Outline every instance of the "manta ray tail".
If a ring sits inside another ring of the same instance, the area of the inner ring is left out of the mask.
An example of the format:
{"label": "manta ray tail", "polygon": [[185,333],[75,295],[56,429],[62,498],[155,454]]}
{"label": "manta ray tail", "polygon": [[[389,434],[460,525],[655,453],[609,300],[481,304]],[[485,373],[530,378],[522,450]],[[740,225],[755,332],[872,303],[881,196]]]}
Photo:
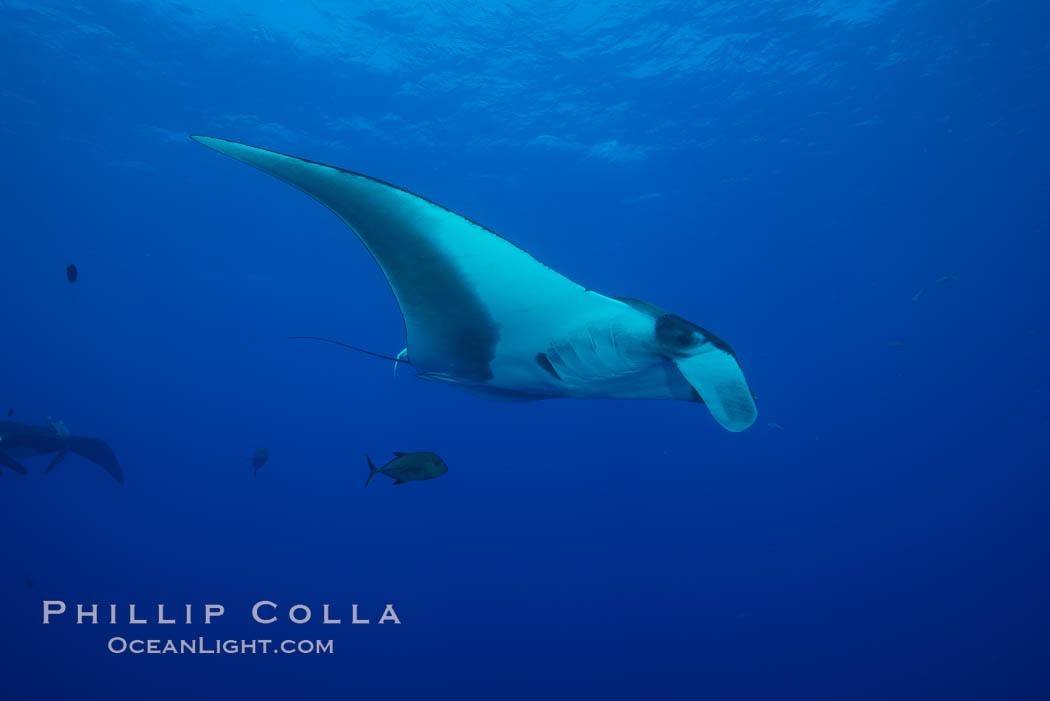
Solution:
{"label": "manta ray tail", "polygon": [[379,469],[376,468],[370,457],[366,455],[366,459],[369,467],[370,472],[368,477],[364,486],[367,487],[371,480],[375,474],[379,473]]}
{"label": "manta ray tail", "polygon": [[[68,440],[69,448],[75,453],[93,462],[101,467],[122,485],[124,484],[124,478],[119,464],[111,448],[103,440],[73,436]],[[58,462],[56,458],[53,464]]]}
{"label": "manta ray tail", "polygon": [[45,469],[45,473],[50,471],[62,461],[68,453],[70,451],[67,449],[63,449],[57,453],[55,457],[49,464]]}
{"label": "manta ray tail", "polygon": [[392,361],[396,364],[399,362],[411,365],[411,362],[403,355],[408,350],[403,351],[396,357],[389,356],[377,353],[328,338],[309,336],[290,336],[289,339],[298,339],[317,340],[345,347],[370,356]]}

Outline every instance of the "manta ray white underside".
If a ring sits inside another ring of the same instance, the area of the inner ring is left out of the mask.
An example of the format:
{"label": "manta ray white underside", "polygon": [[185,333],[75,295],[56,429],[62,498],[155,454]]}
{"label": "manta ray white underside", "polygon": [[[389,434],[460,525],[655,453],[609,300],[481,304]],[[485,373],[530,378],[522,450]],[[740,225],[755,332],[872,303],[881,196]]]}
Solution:
{"label": "manta ray white underside", "polygon": [[647,303],[632,299],[607,297],[573,282],[490,230],[425,198],[365,175],[244,144],[206,136],[192,136],[195,141],[263,171],[299,189],[329,208],[356,234],[382,269],[403,314],[407,339],[407,358],[420,377],[449,383],[486,398],[513,401],[560,397],[639,399],[672,399],[705,403],[716,420],[729,431],[744,431],[758,415],[752,394],[731,346],[707,330]]}

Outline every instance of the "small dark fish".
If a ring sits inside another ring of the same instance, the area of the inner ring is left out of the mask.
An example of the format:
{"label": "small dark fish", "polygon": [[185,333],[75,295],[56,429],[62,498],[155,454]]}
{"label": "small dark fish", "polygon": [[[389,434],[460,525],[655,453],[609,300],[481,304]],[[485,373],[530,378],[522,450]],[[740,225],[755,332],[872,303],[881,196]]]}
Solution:
{"label": "small dark fish", "polygon": [[9,417],[13,416],[14,410],[13,406],[12,408],[10,408],[7,414],[8,418]]}
{"label": "small dark fish", "polygon": [[78,272],[77,267],[73,264],[69,264],[66,269],[66,276],[68,281],[71,283],[75,283],[78,277]]}
{"label": "small dark fish", "polygon": [[907,348],[907,343],[900,341],[889,341],[888,346],[892,348]]}
{"label": "small dark fish", "polygon": [[431,452],[418,452],[406,453],[394,451],[395,458],[381,468],[376,468],[370,458],[366,456],[370,472],[365,487],[367,487],[373,477],[377,474],[384,474],[394,479],[394,486],[409,481],[418,481],[432,479],[445,474],[448,470],[447,466],[439,456]]}
{"label": "small dark fish", "polygon": [[268,462],[269,458],[268,453],[265,447],[261,446],[256,449],[250,459],[253,469],[253,475],[266,463]]}
{"label": "small dark fish", "polygon": [[36,589],[36,582],[31,578],[28,575],[24,578],[27,588],[31,590]]}

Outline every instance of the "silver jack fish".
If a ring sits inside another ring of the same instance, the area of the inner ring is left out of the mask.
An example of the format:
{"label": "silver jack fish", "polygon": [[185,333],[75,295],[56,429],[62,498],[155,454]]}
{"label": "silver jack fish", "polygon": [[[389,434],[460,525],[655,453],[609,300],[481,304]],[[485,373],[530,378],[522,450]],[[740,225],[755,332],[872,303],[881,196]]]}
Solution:
{"label": "silver jack fish", "polygon": [[366,456],[370,472],[365,484],[366,488],[375,474],[384,474],[394,479],[394,486],[409,481],[421,481],[435,478],[445,474],[448,469],[442,458],[431,452],[417,452],[407,453],[394,451],[395,458],[381,468],[376,468],[370,457]]}

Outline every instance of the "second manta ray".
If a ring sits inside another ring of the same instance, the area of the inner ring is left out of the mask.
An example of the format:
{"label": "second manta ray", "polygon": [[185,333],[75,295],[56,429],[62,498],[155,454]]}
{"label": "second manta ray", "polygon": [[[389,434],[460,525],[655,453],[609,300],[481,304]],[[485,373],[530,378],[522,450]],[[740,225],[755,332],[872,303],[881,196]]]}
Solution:
{"label": "second manta ray", "polygon": [[115,455],[109,445],[102,440],[70,435],[63,422],[50,420],[45,427],[34,426],[5,421],[0,421],[0,464],[20,474],[27,474],[27,469],[14,458],[19,457],[42,455],[54,453],[55,456],[44,472],[49,471],[62,461],[71,451],[95,463],[109,474],[120,484],[125,484],[122,471]]}
{"label": "second manta ray", "polygon": [[632,399],[670,399],[705,403],[716,421],[730,431],[743,431],[755,421],[757,412],[751,391],[732,348],[718,336],[674,314],[637,299],[608,297],[575,283],[495,233],[446,208],[403,189],[365,175],[244,144],[206,136],[192,136],[195,141],[263,171],[303,191],[327,207],[354,231],[380,266],[398,302],[406,326],[407,347],[396,358],[413,366],[420,378],[445,382],[491,400],[522,401],[560,397]]}

